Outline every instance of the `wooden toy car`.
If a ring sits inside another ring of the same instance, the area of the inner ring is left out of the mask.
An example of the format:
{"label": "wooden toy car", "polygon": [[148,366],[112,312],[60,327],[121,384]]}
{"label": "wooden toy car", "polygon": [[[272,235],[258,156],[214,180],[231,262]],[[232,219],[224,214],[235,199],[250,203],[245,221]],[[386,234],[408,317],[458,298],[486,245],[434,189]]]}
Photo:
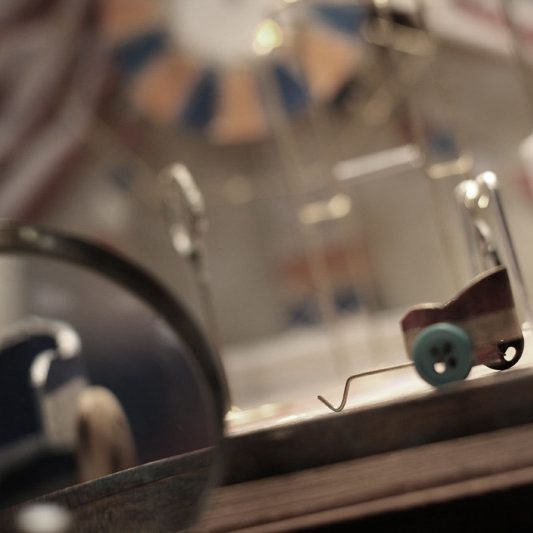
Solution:
{"label": "wooden toy car", "polygon": [[432,304],[419,305],[410,309],[401,321],[406,349],[420,376],[431,385],[438,386],[451,382],[465,379],[474,365],[483,364],[493,369],[502,370],[512,367],[521,357],[524,347],[524,339],[516,312],[508,275],[505,267],[496,267],[479,275],[462,291],[454,298],[444,305]]}

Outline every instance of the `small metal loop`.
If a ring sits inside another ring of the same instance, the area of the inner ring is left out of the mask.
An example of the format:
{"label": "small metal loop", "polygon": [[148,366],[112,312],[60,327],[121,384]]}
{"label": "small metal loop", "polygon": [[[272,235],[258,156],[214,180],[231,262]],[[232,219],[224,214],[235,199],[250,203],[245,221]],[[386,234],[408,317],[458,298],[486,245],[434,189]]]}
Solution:
{"label": "small metal loop", "polygon": [[229,388],[220,357],[221,346],[218,323],[214,306],[210,276],[208,267],[206,245],[205,238],[208,226],[204,197],[188,168],[184,164],[174,163],[161,171],[158,177],[158,186],[161,199],[161,211],[174,249],[180,256],[190,262],[192,267],[200,297],[200,302],[208,331],[209,339],[216,350],[225,396],[229,402],[230,395]]}
{"label": "small metal loop", "polygon": [[181,256],[188,258],[193,257],[198,253],[198,249],[203,245],[203,240],[207,227],[207,220],[205,212],[205,203],[201,192],[187,167],[182,164],[177,163],[164,168],[158,178],[161,197],[162,213],[174,247]]}
{"label": "small metal loop", "polygon": [[350,387],[350,383],[355,379],[378,374],[390,371],[397,370],[413,366],[413,362],[409,362],[396,365],[381,368],[356,374],[349,376],[346,381],[343,393],[342,400],[338,407],[334,407],[331,403],[322,396],[317,396],[318,400],[325,404],[329,409],[335,412],[341,412],[344,408],[347,402]]}
{"label": "small metal loop", "polygon": [[493,238],[492,231],[486,222],[480,219],[473,219],[473,225],[478,247],[479,248],[483,267],[487,270],[494,267],[502,266],[503,264],[498,250]]}

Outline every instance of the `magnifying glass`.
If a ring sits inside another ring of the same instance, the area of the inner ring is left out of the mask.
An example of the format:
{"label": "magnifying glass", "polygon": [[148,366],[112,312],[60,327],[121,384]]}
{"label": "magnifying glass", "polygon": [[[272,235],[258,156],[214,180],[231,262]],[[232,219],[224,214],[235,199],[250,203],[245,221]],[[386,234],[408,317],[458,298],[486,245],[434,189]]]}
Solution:
{"label": "magnifying glass", "polygon": [[0,529],[32,533],[31,513],[37,513],[37,522],[53,515],[36,511],[56,509],[75,530],[106,531],[180,531],[193,525],[216,478],[224,416],[228,408],[224,376],[207,340],[181,302],[145,271],[106,246],[42,228],[5,221],[0,224],[0,283],[5,297],[0,316]]}

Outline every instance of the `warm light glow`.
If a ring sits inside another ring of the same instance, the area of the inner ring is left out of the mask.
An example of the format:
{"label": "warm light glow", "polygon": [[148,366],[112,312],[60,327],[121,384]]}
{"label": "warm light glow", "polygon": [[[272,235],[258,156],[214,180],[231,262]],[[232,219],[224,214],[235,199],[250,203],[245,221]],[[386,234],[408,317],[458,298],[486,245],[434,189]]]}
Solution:
{"label": "warm light glow", "polygon": [[346,194],[337,194],[328,201],[318,201],[307,204],[300,209],[299,216],[301,223],[305,225],[314,225],[323,222],[340,219],[348,215],[351,209],[351,200]]}
{"label": "warm light glow", "polygon": [[464,203],[465,207],[469,209],[479,200],[480,188],[478,182],[474,180],[463,180],[460,184],[456,186],[455,190],[456,196],[459,202]]}
{"label": "warm light glow", "polygon": [[266,403],[250,409],[242,410],[235,406],[227,413],[225,418],[228,423],[247,423],[273,417],[279,415],[280,411],[280,405],[273,403]]}
{"label": "warm light glow", "polygon": [[453,176],[467,174],[472,170],[473,164],[473,157],[469,154],[462,154],[459,158],[431,165],[428,169],[428,175],[433,179],[441,179]]}
{"label": "warm light glow", "polygon": [[331,218],[336,219],[342,218],[347,215],[348,215],[351,209],[351,199],[347,195],[343,194],[336,194],[328,203],[328,205]]}
{"label": "warm light glow", "polygon": [[464,193],[466,198],[470,200],[475,200],[477,197],[479,193],[479,188],[478,184],[474,181],[473,180],[469,180],[465,182]]}
{"label": "warm light glow", "polygon": [[490,199],[488,195],[484,194],[480,196],[480,197],[478,200],[478,207],[482,209],[487,208],[490,202]]}
{"label": "warm light glow", "polygon": [[191,236],[182,223],[177,223],[172,225],[170,229],[172,243],[175,249],[181,256],[186,257],[190,257],[194,252],[194,245],[192,241]]}
{"label": "warm light glow", "polygon": [[495,189],[497,186],[497,177],[495,173],[490,171],[486,171],[481,174],[481,177],[485,184],[491,189]]}
{"label": "warm light glow", "polygon": [[22,507],[16,516],[17,529],[29,533],[64,533],[72,528],[72,518],[71,514],[66,508],[54,503],[34,503]]}
{"label": "warm light glow", "polygon": [[283,43],[283,34],[280,26],[273,19],[266,19],[259,27],[256,32],[252,46],[254,51],[258,55],[267,55]]}

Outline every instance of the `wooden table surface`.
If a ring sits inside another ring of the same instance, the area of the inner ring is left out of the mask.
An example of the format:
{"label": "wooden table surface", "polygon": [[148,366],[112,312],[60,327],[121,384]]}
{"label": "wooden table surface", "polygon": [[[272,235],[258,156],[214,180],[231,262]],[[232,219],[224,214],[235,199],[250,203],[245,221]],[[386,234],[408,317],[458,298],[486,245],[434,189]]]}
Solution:
{"label": "wooden table surface", "polygon": [[[499,491],[519,486],[530,486],[533,497],[533,424],[526,425],[374,456],[218,488],[210,500],[207,510],[198,527],[201,531],[240,531],[244,532],[275,531],[289,531],[356,521],[366,517]],[[528,526],[533,532],[533,512]]]}
{"label": "wooden table surface", "polygon": [[[335,413],[228,437],[224,440],[221,485],[207,494],[204,512],[195,528],[202,531],[285,531],[299,529],[345,527],[351,532],[355,524],[395,515],[394,524],[400,524],[410,509],[433,509],[439,504],[444,525],[454,516],[467,517],[470,508],[453,507],[451,502],[491,501],[489,496],[497,493],[506,506],[506,513],[498,518],[509,521],[519,516],[528,531],[533,531],[533,513],[529,511],[533,495],[533,370],[525,368],[492,375],[398,401]],[[46,496],[44,500],[60,503],[73,511],[76,521],[75,531],[177,531],[200,501],[213,458],[209,450],[142,466]],[[490,505],[467,530],[477,532],[476,525],[498,524],[501,531],[508,531],[493,514],[502,506]],[[437,531],[435,523],[428,529],[427,514],[412,513],[409,531],[421,524],[417,517],[425,516],[420,531]],[[12,513],[0,514],[0,531],[12,531]],[[524,518],[523,509],[530,513]]]}
{"label": "wooden table surface", "polygon": [[[216,489],[199,526],[200,531],[285,531],[358,521],[385,513],[466,498],[530,486],[533,499],[533,370],[520,369],[454,385],[405,400],[337,414],[333,413],[318,418],[232,437],[226,443],[225,485]],[[533,515],[526,530],[533,531]],[[523,516],[515,510],[513,516]]]}

